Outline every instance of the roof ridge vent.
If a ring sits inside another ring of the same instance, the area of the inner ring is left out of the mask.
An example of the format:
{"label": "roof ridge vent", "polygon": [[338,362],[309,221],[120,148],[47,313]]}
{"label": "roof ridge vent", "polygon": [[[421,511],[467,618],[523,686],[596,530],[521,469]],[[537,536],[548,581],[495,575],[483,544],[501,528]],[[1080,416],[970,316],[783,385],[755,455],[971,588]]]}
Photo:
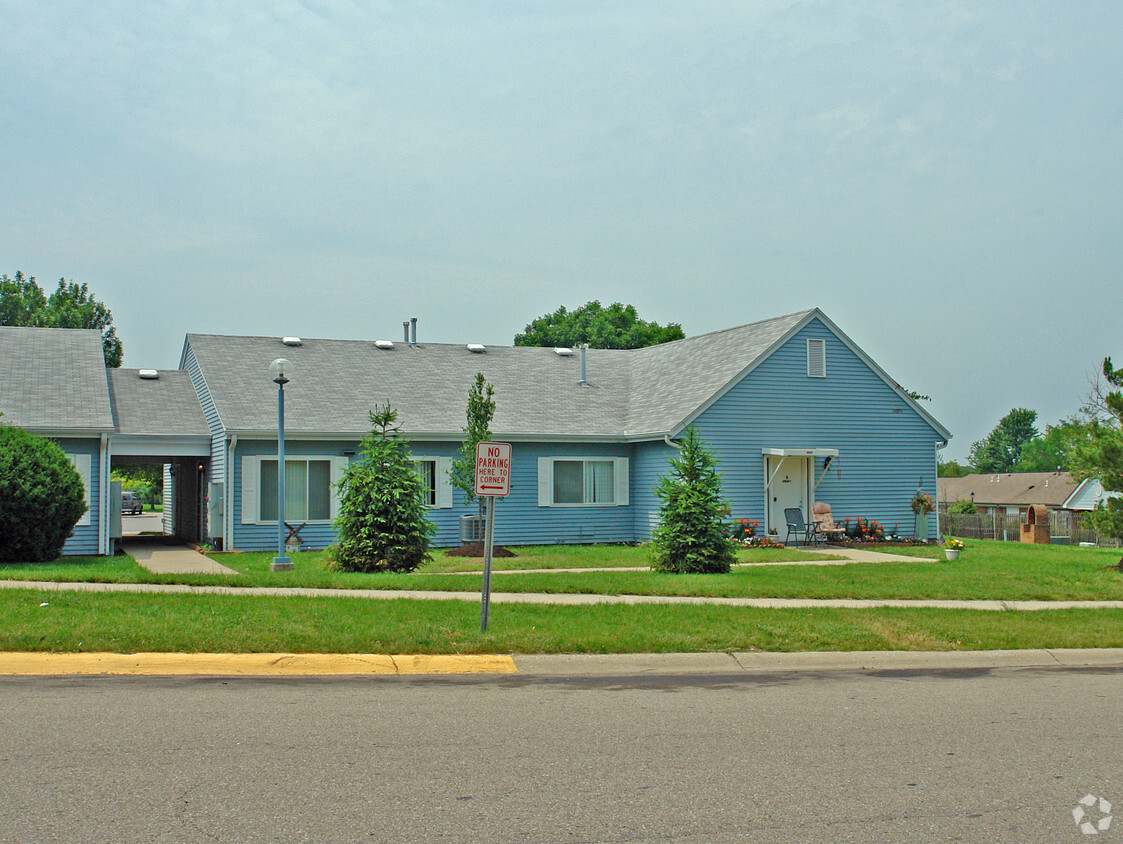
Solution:
{"label": "roof ridge vent", "polygon": [[484,344],[474,343],[469,343],[466,347],[468,351],[473,353],[478,354],[486,353],[487,349]]}
{"label": "roof ridge vent", "polygon": [[138,378],[145,380],[155,380],[159,378],[159,374],[157,370],[153,369],[140,369],[138,372]]}
{"label": "roof ridge vent", "polygon": [[298,347],[303,345],[302,338],[295,336],[286,336],[282,338],[282,343],[287,346],[294,347]]}
{"label": "roof ridge vent", "polygon": [[395,346],[394,342],[389,340],[381,339],[380,340],[376,340],[374,344],[376,348],[384,350],[392,350]]}

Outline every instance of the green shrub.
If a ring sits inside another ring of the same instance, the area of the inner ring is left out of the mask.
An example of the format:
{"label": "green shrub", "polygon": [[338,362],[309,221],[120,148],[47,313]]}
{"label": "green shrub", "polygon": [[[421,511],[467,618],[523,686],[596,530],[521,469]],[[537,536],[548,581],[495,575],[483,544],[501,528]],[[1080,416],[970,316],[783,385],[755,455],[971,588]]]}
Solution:
{"label": "green shrub", "polygon": [[397,414],[387,405],[370,413],[372,432],[361,441],[362,459],[348,467],[339,485],[340,506],[335,525],[339,541],[331,550],[332,563],[341,570],[359,572],[409,572],[429,560],[429,542],[436,528],[428,519],[421,477],[413,464],[407,439],[398,435],[398,429],[393,425]]}
{"label": "green shrub", "polygon": [[977,514],[977,508],[974,502],[968,499],[960,499],[950,504],[947,509],[948,514]]}
{"label": "green shrub", "polygon": [[655,559],[652,567],[657,570],[678,573],[728,573],[735,556],[732,542],[728,538],[725,518],[731,510],[721,494],[720,477],[715,468],[713,457],[691,426],[686,429],[679,456],[670,460],[672,472],[660,480],[656,493],[663,502],[659,524],[653,532]]}
{"label": "green shrub", "polygon": [[18,428],[0,425],[0,562],[39,562],[58,559],[65,542],[86,510],[85,491],[81,477],[59,446],[53,442]]}

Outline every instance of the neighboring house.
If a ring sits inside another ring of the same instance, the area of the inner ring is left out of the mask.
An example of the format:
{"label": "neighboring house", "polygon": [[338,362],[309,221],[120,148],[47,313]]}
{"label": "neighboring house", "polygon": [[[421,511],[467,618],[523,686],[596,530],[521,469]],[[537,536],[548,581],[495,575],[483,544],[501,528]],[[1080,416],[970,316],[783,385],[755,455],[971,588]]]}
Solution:
{"label": "neighboring house", "polygon": [[830,502],[837,518],[862,516],[910,534],[914,519],[908,505],[918,486],[936,489],[936,453],[951,435],[821,312],[815,309],[639,350],[558,350],[547,348],[281,338],[188,334],[181,361],[196,389],[212,435],[205,473],[211,507],[206,534],[227,549],[266,550],[277,543],[277,388],[269,378],[269,363],[282,356],[292,362],[291,382],[285,386],[286,522],[299,525],[307,548],[329,545],[338,504],[335,486],[369,428],[369,411],[377,404],[391,403],[425,478],[438,547],[458,543],[458,517],[476,513],[448,483],[448,470],[459,449],[469,390],[478,371],[495,387],[494,439],[513,444],[511,493],[496,509],[495,540],[504,544],[634,542],[649,539],[661,509],[655,490],[684,427],[693,424],[714,453],[735,518],[751,518],[784,536],[786,507],[800,507],[808,517],[814,499]]}
{"label": "neighboring house", "polygon": [[939,477],[939,506],[943,513],[951,503],[962,500],[973,501],[979,514],[1015,517],[1024,517],[1031,505],[1045,506],[1049,511],[1068,509],[1066,502],[1079,486],[1068,472],[1046,472],[1042,473],[1009,473],[971,474],[961,477]]}
{"label": "neighboring house", "polygon": [[1114,491],[1105,491],[1099,479],[1090,479],[1082,480],[1060,507],[1064,509],[1077,512],[1084,512],[1096,509],[1099,504],[1107,498],[1119,497],[1121,493]]}
{"label": "neighboring house", "polygon": [[[87,510],[63,548],[64,555],[109,554],[112,550],[109,477],[113,466],[131,463],[151,463],[183,467],[183,477],[202,477],[211,444],[208,427],[187,374],[177,370],[161,372],[105,368],[100,331],[95,330],[0,327],[0,408],[5,422],[54,439],[74,463],[86,487]],[[167,509],[196,517],[175,525],[175,533],[185,539],[198,540],[203,536],[199,489],[186,482],[182,497],[165,492]]]}

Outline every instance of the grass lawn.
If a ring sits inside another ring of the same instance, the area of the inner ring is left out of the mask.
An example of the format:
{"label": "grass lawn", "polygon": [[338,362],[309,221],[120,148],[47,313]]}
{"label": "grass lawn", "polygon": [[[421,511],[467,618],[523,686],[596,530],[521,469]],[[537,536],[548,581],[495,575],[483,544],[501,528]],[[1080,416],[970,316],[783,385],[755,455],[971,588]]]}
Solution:
{"label": "grass lawn", "polygon": [[[809,566],[762,565],[738,568],[726,575],[675,575],[646,571],[606,571],[500,574],[493,577],[492,591],[734,597],[1002,600],[1123,600],[1123,573],[1103,569],[1118,560],[1120,551],[972,540],[957,562],[945,561],[938,547],[910,547],[886,549],[918,558],[916,562]],[[0,566],[0,578],[40,580],[212,584],[236,586],[288,586],[404,590],[479,591],[481,577],[454,572],[478,569],[481,561],[438,554],[421,571],[411,574],[360,574],[329,571],[322,551],[293,554],[293,572],[269,572],[272,553],[217,554],[215,559],[239,572],[238,576],[202,575],[155,575],[140,568],[130,557],[71,558],[55,563]],[[623,546],[552,546],[514,549],[518,557],[495,561],[497,570],[644,566],[649,560],[647,548]],[[815,558],[814,554],[770,549],[742,549],[738,560],[757,562]]]}
{"label": "grass lawn", "polygon": [[0,590],[0,650],[42,651],[307,652],[463,653],[588,653],[846,650],[967,650],[1025,648],[1123,647],[1123,610],[1066,610],[1031,612],[995,612],[915,609],[844,610],[840,609],[772,610],[702,606],[607,606],[575,607],[492,604],[489,632],[480,634],[478,604],[452,601],[371,600],[350,598],[311,599],[227,596],[48,593],[31,590]]}

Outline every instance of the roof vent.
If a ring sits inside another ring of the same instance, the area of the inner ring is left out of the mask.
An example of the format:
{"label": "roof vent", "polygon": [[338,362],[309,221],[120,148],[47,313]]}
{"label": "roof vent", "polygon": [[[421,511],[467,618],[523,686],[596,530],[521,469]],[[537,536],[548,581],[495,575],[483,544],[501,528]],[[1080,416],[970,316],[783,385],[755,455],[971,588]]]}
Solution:
{"label": "roof vent", "polygon": [[138,373],[139,379],[152,380],[158,379],[159,375],[158,371],[154,369],[140,369]]}
{"label": "roof vent", "polygon": [[486,346],[482,344],[475,343],[467,344],[467,349],[471,352],[477,354],[481,354],[486,352]]}
{"label": "roof vent", "polygon": [[554,348],[554,353],[559,356],[564,357],[568,357],[573,355],[573,351],[571,348],[559,347]]}
{"label": "roof vent", "polygon": [[284,345],[292,347],[298,347],[303,345],[301,337],[289,336],[281,338]]}
{"label": "roof vent", "polygon": [[395,347],[393,341],[387,340],[376,340],[374,344],[376,348],[384,350],[391,350]]}

